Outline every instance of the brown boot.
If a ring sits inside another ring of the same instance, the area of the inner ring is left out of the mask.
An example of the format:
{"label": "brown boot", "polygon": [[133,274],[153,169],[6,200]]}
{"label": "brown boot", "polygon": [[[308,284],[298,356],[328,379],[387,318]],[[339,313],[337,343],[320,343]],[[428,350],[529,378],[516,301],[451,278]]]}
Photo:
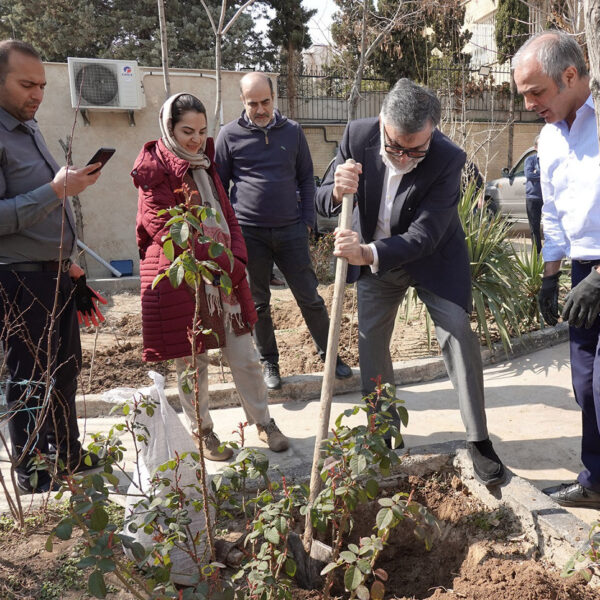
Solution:
{"label": "brown boot", "polygon": [[212,431],[203,434],[202,441],[204,457],[208,460],[215,461],[225,461],[231,458],[233,454],[233,450],[229,447],[220,448],[221,443],[217,435]]}
{"label": "brown boot", "polygon": [[256,424],[259,439],[268,444],[269,449],[275,452],[281,452],[289,448],[289,441],[280,430],[276,424],[273,418],[271,418],[269,423],[265,425]]}

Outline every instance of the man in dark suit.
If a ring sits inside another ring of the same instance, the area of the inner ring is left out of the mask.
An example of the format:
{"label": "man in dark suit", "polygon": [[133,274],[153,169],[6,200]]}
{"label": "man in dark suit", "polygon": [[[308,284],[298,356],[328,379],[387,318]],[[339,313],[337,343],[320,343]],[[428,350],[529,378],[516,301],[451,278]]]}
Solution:
{"label": "man in dark suit", "polygon": [[[395,383],[389,346],[397,310],[409,286],[414,286],[436,325],[436,333],[450,378],[458,394],[461,414],[467,433],[467,444],[477,478],[487,485],[496,485],[504,481],[505,471],[489,440],[485,416],[482,364],[479,346],[470,326],[471,294],[470,268],[464,233],[457,212],[462,168],[466,154],[437,129],[441,113],[439,100],[432,92],[402,78],[387,95],[379,118],[357,120],[348,124],[337,154],[335,173],[328,176],[317,192],[317,211],[330,216],[339,211],[343,194],[356,194],[352,230],[336,230],[335,254],[360,267],[358,279],[359,356],[363,394],[371,394],[380,375],[382,383]],[[357,164],[345,164],[351,157]]]}

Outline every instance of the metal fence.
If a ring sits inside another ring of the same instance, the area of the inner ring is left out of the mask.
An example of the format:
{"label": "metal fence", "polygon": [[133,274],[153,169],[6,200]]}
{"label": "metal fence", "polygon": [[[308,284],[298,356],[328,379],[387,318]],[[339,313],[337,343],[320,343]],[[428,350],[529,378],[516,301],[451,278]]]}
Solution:
{"label": "metal fence", "polygon": [[[444,114],[451,117],[464,117],[468,120],[508,120],[510,104],[510,71],[508,66],[480,67],[443,66],[434,64],[427,67],[424,83],[437,93],[442,103]],[[297,77],[296,107],[292,107],[286,85],[286,76],[283,72],[278,80],[279,105],[283,113],[303,123],[343,123],[347,121],[348,113],[347,99],[353,83],[351,77],[338,72],[309,71]],[[390,85],[382,79],[364,78],[362,82],[356,118],[371,117],[379,114],[383,99]],[[515,120],[530,120],[524,110],[522,97],[515,95]]]}
{"label": "metal fence", "polygon": [[[278,82],[279,105],[283,112],[301,122],[320,123],[343,123],[347,121],[348,115],[348,106],[347,101],[353,82],[351,78],[344,74],[337,72],[308,71],[297,77],[296,105],[293,111],[291,105],[286,84],[287,80],[285,72],[280,74]],[[379,114],[380,108],[389,86],[384,80],[371,78],[363,78],[357,112],[357,118],[369,117]]]}

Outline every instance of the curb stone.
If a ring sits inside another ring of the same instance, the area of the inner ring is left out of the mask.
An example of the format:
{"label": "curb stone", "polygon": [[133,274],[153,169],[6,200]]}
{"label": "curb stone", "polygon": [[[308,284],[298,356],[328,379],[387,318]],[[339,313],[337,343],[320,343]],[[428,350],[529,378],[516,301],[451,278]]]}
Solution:
{"label": "curb stone", "polygon": [[[562,323],[554,327],[548,327],[522,336],[512,341],[512,351],[507,354],[501,344],[496,344],[493,349],[482,348],[482,359],[484,366],[501,363],[531,352],[550,347],[568,340],[568,324]],[[442,356],[438,356],[398,362],[394,363],[394,375],[397,385],[403,385],[426,382],[448,376]],[[269,404],[282,403],[295,400],[311,400],[320,398],[322,383],[322,373],[303,374],[283,378],[282,390],[269,390]],[[89,418],[107,416],[114,405],[102,392],[97,394],[77,395],[77,416]],[[213,409],[239,406],[240,402],[234,383],[224,383],[209,385],[209,408]],[[352,368],[352,377],[344,380],[335,380],[334,395],[361,391],[360,373],[358,368]],[[165,390],[169,402],[176,411],[182,412],[177,387],[172,387]],[[140,382],[140,387],[145,387],[151,384],[147,382]]]}

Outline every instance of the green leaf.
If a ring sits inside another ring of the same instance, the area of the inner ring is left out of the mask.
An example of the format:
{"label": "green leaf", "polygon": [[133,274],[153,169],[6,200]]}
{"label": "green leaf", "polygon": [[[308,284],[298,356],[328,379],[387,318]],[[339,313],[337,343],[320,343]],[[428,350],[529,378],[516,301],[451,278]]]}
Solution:
{"label": "green leaf", "polygon": [[211,258],[216,258],[222,254],[224,249],[224,247],[222,244],[215,241],[212,241],[209,247],[208,253]]}
{"label": "green leaf", "polygon": [[361,455],[355,455],[351,458],[350,463],[350,468],[353,476],[358,477],[363,474],[367,467],[367,461],[365,455],[359,454]]}
{"label": "green leaf", "polygon": [[195,289],[196,279],[195,274],[191,272],[186,270],[184,279],[189,287]]}
{"label": "green leaf", "polygon": [[190,234],[190,228],[188,223],[187,222],[183,222],[180,229],[180,238],[183,245],[187,244]]}
{"label": "green leaf", "polygon": [[91,516],[90,521],[90,526],[92,530],[96,531],[100,531],[104,529],[108,523],[109,519],[108,515],[102,507],[98,506],[94,510]]}
{"label": "green leaf", "polygon": [[286,558],[286,559],[284,568],[287,575],[291,577],[295,575],[297,568],[296,562],[291,558]]}
{"label": "green leaf", "polygon": [[356,554],[350,551],[342,551],[340,554],[340,558],[345,562],[350,564],[355,562],[356,558]]}
{"label": "green leaf", "polygon": [[373,479],[367,481],[366,486],[365,485],[366,492],[369,498],[372,499],[376,498],[379,492],[379,485],[377,481]]}
{"label": "green leaf", "polygon": [[387,529],[391,524],[393,522],[394,518],[392,510],[388,508],[384,508],[377,513],[376,520],[376,525],[379,530]]}
{"label": "green leaf", "polygon": [[370,574],[372,569],[369,560],[365,559],[361,559],[357,561],[357,566],[362,573],[366,574]]}
{"label": "green leaf", "polygon": [[119,480],[117,476],[112,473],[104,472],[103,471],[102,475],[109,483],[115,487],[118,487],[119,483]]}
{"label": "green leaf", "polygon": [[73,528],[73,524],[69,518],[65,518],[57,525],[55,529],[55,533],[58,538],[62,540],[67,540],[71,538]]}
{"label": "green leaf", "polygon": [[165,256],[169,262],[173,262],[175,256],[174,251],[174,247],[173,242],[172,240],[168,240],[164,242],[163,247],[163,252]]}
{"label": "green leaf", "polygon": [[113,560],[109,558],[102,558],[97,564],[97,568],[104,573],[113,571],[117,568]]}
{"label": "green leaf", "polygon": [[279,544],[281,540],[280,536],[276,529],[272,527],[268,527],[270,528],[266,528],[264,532],[264,536],[266,540],[273,544]]}
{"label": "green leaf", "polygon": [[103,599],[105,598],[107,592],[103,574],[100,570],[94,570],[90,575],[88,579],[88,590],[90,594],[96,598]]}
{"label": "green leaf", "polygon": [[346,571],[344,578],[344,582],[345,586],[348,591],[352,591],[356,590],[359,585],[363,582],[363,576],[359,569],[354,566],[350,566]]}
{"label": "green leaf", "polygon": [[183,248],[185,245],[182,239],[181,234],[181,230],[183,223],[183,221],[179,219],[174,219],[172,224],[170,226],[170,234],[173,240],[179,247]]}
{"label": "green leaf", "polygon": [[76,566],[80,569],[84,569],[92,566],[96,564],[97,560],[97,558],[93,556],[88,556],[83,558],[78,562]]}
{"label": "green leaf", "polygon": [[339,565],[335,562],[331,562],[323,568],[319,575],[323,576],[337,568]]}
{"label": "green leaf", "polygon": [[47,552],[52,552],[53,550],[53,543],[54,533],[52,533],[47,539],[45,544],[45,548]]}

